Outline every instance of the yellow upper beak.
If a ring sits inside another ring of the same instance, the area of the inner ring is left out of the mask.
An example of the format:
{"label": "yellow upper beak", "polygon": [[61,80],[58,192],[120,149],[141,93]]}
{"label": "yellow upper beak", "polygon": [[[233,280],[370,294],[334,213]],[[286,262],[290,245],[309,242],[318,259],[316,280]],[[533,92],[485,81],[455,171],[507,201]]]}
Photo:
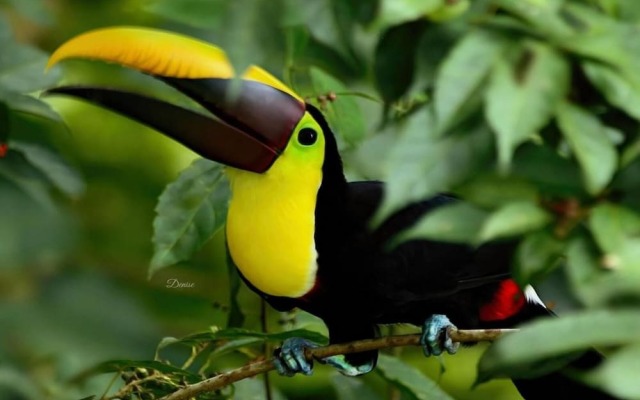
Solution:
{"label": "yellow upper beak", "polygon": [[[71,39],[58,48],[49,59],[47,69],[65,59],[81,58],[98,60],[115,63],[153,75],[171,78],[215,78],[228,79],[235,76],[234,70],[223,50],[205,42],[182,35],[154,29],[134,27],[112,27],[87,32]],[[250,66],[242,75],[242,79],[259,82],[283,91],[303,103],[303,99],[285,84],[258,66]]]}

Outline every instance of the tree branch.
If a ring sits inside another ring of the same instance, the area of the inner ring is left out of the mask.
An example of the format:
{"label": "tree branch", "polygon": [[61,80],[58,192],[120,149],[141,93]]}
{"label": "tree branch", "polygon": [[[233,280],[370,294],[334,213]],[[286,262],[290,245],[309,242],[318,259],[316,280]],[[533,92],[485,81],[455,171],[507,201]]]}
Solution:
{"label": "tree branch", "polygon": [[[160,399],[161,400],[189,400],[202,393],[218,390],[237,381],[270,371],[275,369],[273,359],[252,362],[241,367],[188,386]],[[362,340],[341,344],[330,345],[306,350],[305,354],[307,359],[320,359],[336,355],[354,353],[403,346],[420,346],[420,334],[411,334],[409,335],[398,335]],[[506,333],[516,331],[515,329],[477,330],[456,330],[451,329],[448,333],[454,342],[466,343],[484,341],[493,341]]]}

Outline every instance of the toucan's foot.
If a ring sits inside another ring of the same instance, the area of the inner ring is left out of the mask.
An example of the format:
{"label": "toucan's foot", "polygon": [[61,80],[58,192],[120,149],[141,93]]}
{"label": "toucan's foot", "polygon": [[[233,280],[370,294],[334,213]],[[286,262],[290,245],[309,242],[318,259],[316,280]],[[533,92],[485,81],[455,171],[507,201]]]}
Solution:
{"label": "toucan's foot", "polygon": [[376,363],[374,359],[364,364],[358,365],[353,365],[347,361],[344,355],[336,355],[320,360],[320,362],[330,365],[334,367],[342,374],[348,376],[357,376],[365,374],[371,371],[375,366]]}
{"label": "toucan's foot", "polygon": [[459,343],[454,343],[450,337],[448,332],[448,328],[457,329],[445,315],[435,314],[425,320],[423,325],[421,338],[420,342],[423,348],[425,356],[437,355],[441,355],[444,349],[450,354],[455,354],[459,346]]}
{"label": "toucan's foot", "polygon": [[313,361],[308,361],[305,356],[305,349],[319,347],[319,345],[306,339],[294,337],[285,340],[281,348],[277,349],[274,354],[275,358],[274,364],[278,373],[284,376],[293,376],[297,373],[301,373],[305,375],[311,375],[313,370]]}
{"label": "toucan's foot", "polygon": [[[306,360],[305,353],[306,349],[319,347],[319,345],[306,339],[300,338],[289,338],[284,341],[282,347],[278,349],[274,352],[274,364],[278,373],[284,376],[293,376],[297,373],[301,373],[305,375],[311,375],[313,371],[313,361]],[[330,365],[337,369],[341,374],[349,376],[357,376],[365,374],[371,371],[376,365],[375,359],[360,365],[354,365],[349,362],[344,355],[336,355],[319,360],[321,363]]]}

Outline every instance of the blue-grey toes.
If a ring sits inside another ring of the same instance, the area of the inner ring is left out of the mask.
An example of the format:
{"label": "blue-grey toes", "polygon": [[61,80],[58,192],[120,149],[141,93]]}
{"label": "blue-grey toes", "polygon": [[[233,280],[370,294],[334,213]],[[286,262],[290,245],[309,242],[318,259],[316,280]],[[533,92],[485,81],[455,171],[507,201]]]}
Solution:
{"label": "blue-grey toes", "polygon": [[276,369],[279,374],[285,376],[293,376],[297,373],[301,373],[305,375],[311,375],[313,370],[313,362],[306,359],[305,354],[305,349],[319,347],[317,344],[306,339],[300,338],[289,338],[284,341],[282,347],[276,350],[274,353],[275,358],[274,363]]}
{"label": "blue-grey toes", "polygon": [[454,343],[450,337],[448,332],[448,328],[457,329],[445,315],[435,314],[426,319],[423,325],[420,343],[421,343],[425,356],[437,355],[441,355],[444,349],[450,354],[455,354],[459,346],[459,343]]}
{"label": "blue-grey toes", "polygon": [[365,374],[369,372],[374,368],[376,363],[375,359],[361,365],[353,365],[347,361],[344,355],[338,355],[334,356],[328,357],[322,360],[319,360],[321,363],[330,365],[337,369],[343,375],[352,377],[361,375]]}

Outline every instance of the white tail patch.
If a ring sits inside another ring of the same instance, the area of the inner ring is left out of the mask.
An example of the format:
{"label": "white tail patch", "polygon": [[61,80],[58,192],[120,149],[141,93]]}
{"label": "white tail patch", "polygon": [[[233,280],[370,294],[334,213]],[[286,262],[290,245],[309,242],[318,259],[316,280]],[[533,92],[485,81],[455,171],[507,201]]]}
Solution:
{"label": "white tail patch", "polygon": [[547,308],[545,304],[538,295],[534,288],[530,285],[527,285],[524,290],[525,297],[527,301],[527,302],[540,305],[545,308]]}

